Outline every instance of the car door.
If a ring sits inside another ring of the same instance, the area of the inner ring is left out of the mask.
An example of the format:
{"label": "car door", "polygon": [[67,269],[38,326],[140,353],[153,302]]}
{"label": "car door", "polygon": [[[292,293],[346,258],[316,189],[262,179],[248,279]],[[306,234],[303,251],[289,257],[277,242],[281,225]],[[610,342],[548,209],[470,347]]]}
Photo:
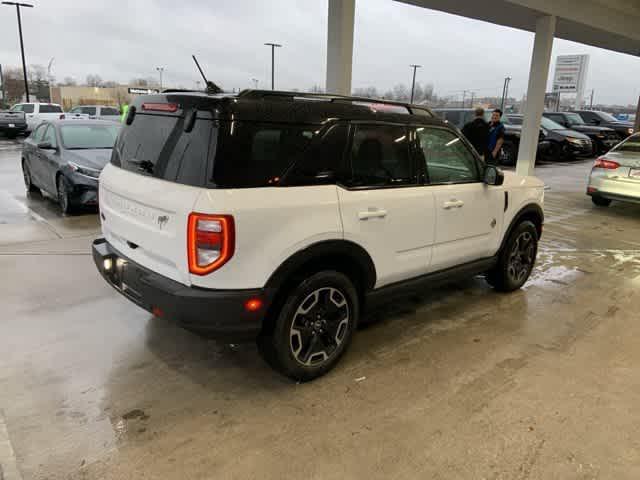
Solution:
{"label": "car door", "polygon": [[37,186],[42,187],[44,180],[44,170],[43,159],[38,145],[42,140],[48,124],[41,124],[25,139],[24,146],[24,152],[31,174],[32,180]]}
{"label": "car door", "polygon": [[434,200],[430,189],[420,184],[415,160],[410,151],[412,133],[407,127],[398,125],[355,123],[351,126],[349,147],[347,151],[347,170],[340,180],[338,186],[338,195],[345,239],[361,245],[370,255],[376,268],[377,287],[415,277],[427,272],[431,258],[434,235]]}
{"label": "car door", "polygon": [[56,179],[56,174],[59,168],[60,160],[60,150],[56,132],[56,127],[52,124],[48,124],[48,125],[41,142],[50,144],[51,148],[44,149],[40,148],[39,152],[41,160],[43,181],[42,187],[50,193],[55,195],[57,192]]}
{"label": "car door", "polygon": [[435,210],[435,236],[430,271],[437,271],[488,257],[494,254],[497,249],[503,218],[504,196],[502,187],[487,186],[483,181],[483,164],[460,137],[451,130],[433,126],[416,128],[417,142],[424,162],[426,181],[434,198]]}

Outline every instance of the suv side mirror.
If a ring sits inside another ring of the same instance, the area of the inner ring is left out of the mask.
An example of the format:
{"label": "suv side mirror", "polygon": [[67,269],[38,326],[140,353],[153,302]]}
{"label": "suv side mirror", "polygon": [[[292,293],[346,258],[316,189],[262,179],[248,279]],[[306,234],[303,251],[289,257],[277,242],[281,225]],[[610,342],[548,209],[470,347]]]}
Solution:
{"label": "suv side mirror", "polygon": [[489,185],[498,186],[502,185],[504,182],[504,175],[503,171],[499,168],[493,165],[486,165],[484,172],[484,176],[483,180],[485,184]]}
{"label": "suv side mirror", "polygon": [[50,142],[41,142],[37,144],[37,148],[47,150],[56,150]]}

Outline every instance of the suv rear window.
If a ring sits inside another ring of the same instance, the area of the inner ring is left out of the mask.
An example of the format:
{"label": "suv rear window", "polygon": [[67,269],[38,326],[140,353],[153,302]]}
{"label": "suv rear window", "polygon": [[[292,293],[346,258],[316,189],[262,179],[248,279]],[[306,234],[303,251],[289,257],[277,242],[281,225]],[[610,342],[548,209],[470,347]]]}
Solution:
{"label": "suv rear window", "polygon": [[52,105],[40,104],[40,107],[39,112],[42,113],[62,113],[62,111],[61,107],[56,105]]}
{"label": "suv rear window", "polygon": [[308,147],[314,135],[314,130],[318,127],[301,125],[249,122],[223,122],[220,127],[217,150],[214,162],[213,181],[217,186],[234,188],[267,186],[276,184],[287,169]]}
{"label": "suv rear window", "polygon": [[197,118],[191,131],[185,132],[184,118],[166,115],[154,115],[137,113],[132,124],[124,127],[116,142],[112,155],[111,163],[124,169],[141,174],[179,183],[195,186],[202,186],[206,184],[207,161],[209,154],[209,145],[212,133],[217,130],[212,120]]}

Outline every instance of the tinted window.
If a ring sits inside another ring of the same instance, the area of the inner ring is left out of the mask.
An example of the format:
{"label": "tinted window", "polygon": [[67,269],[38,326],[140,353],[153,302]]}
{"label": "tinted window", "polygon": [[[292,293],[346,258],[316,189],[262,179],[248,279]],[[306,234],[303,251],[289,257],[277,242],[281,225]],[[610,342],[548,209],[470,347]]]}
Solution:
{"label": "tinted window", "polygon": [[53,147],[57,147],[57,141],[55,132],[55,128],[51,125],[49,125],[44,136],[42,140],[44,142],[49,142]]}
{"label": "tinted window", "polygon": [[32,104],[23,104],[22,107],[22,111],[26,113],[33,113],[34,111],[34,105]]}
{"label": "tinted window", "polygon": [[565,121],[565,119],[563,115],[559,114],[545,114],[544,116],[561,125],[564,125]]}
{"label": "tinted window", "polygon": [[68,112],[71,113],[82,113],[82,107],[74,107]]}
{"label": "tinted window", "polygon": [[41,141],[44,134],[48,125],[49,124],[40,124],[36,129],[31,135],[31,138],[32,136],[34,142],[38,143]]}
{"label": "tinted window", "polygon": [[617,122],[618,120],[613,116],[605,112],[596,112],[595,115],[601,120],[605,122]]}
{"label": "tinted window", "polygon": [[118,110],[114,108],[108,107],[102,107],[100,113],[100,115],[107,116],[117,116],[120,114]]}
{"label": "tinted window", "polygon": [[11,111],[18,112],[24,111],[23,110],[23,105],[19,104],[15,105],[11,108]]}
{"label": "tinted window", "polygon": [[343,161],[348,138],[348,126],[344,124],[334,125],[319,139],[313,144],[308,154],[299,159],[290,175],[287,176],[287,184],[299,184],[315,183],[323,180],[316,177],[320,174],[331,172],[336,179],[343,179],[345,172]]}
{"label": "tinted window", "polygon": [[356,125],[354,134],[350,157],[351,165],[351,179],[347,178],[345,183],[351,186],[389,186],[413,184],[417,183],[415,170],[408,151],[409,140],[406,128],[397,126],[379,125]]}
{"label": "tinted window", "polygon": [[546,129],[549,130],[559,130],[567,128],[559,124],[555,121],[551,119],[544,116],[541,119],[541,126]]}
{"label": "tinted window", "polygon": [[111,125],[63,125],[60,129],[62,143],[66,149],[109,149],[113,148],[120,127],[116,124]]}
{"label": "tinted window", "polygon": [[96,107],[82,107],[81,109],[81,113],[91,115],[96,115]]}
{"label": "tinted window", "polygon": [[600,120],[594,113],[590,112],[580,112],[579,116],[586,122],[591,122],[594,120]]}
{"label": "tinted window", "polygon": [[213,181],[217,185],[223,187],[256,187],[274,185],[293,162],[302,157],[314,135],[314,127],[285,124],[279,124],[244,122],[222,122],[218,139],[218,148],[215,156]]}
{"label": "tinted window", "polygon": [[197,118],[190,132],[184,132],[184,118],[166,115],[152,115],[137,113],[131,125],[123,127],[112,153],[111,163],[122,168],[141,174],[190,185],[201,186],[205,184],[210,139],[215,127],[211,120]]}
{"label": "tinted window", "polygon": [[584,124],[583,118],[579,115],[575,113],[568,113],[564,115],[566,116],[565,117],[569,123],[569,124],[574,125],[579,125]]}
{"label": "tinted window", "polygon": [[522,125],[523,121],[523,119],[524,118],[520,117],[509,116],[508,119],[510,120],[511,124],[518,125]]}
{"label": "tinted window", "polygon": [[62,111],[61,107],[56,105],[40,104],[40,107],[39,112],[42,113],[62,113]]}
{"label": "tinted window", "polygon": [[450,131],[431,128],[417,128],[417,135],[418,142],[424,157],[429,183],[435,184],[446,183],[461,183],[479,181],[479,174],[478,165],[473,155],[460,139]]}

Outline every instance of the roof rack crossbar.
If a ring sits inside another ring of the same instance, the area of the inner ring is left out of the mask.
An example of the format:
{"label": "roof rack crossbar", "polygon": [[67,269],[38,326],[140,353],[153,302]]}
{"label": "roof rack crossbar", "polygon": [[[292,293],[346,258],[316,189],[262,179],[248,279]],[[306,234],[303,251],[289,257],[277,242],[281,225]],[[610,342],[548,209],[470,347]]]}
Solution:
{"label": "roof rack crossbar", "polygon": [[286,97],[295,98],[325,99],[329,101],[353,101],[371,103],[376,103],[401,106],[409,108],[420,108],[425,109],[428,107],[401,102],[383,99],[363,97],[324,93],[303,92],[281,91],[247,89],[240,92],[237,97],[244,98]]}

